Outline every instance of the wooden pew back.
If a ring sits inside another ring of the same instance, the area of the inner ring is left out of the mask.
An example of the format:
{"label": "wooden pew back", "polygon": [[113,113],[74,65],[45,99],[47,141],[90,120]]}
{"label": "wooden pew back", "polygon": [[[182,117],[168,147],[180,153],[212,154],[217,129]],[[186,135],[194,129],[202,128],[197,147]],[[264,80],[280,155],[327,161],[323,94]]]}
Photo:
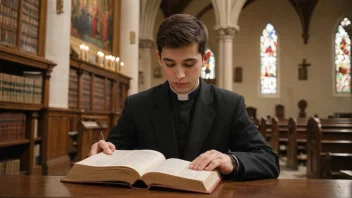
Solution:
{"label": "wooden pew back", "polygon": [[[302,156],[306,157],[305,152],[306,154],[306,129],[308,120],[305,118],[289,118],[288,125],[288,135],[287,156],[287,166],[290,168],[298,170],[298,154],[302,153],[303,155]],[[305,161],[306,158],[300,160]]]}
{"label": "wooden pew back", "polygon": [[[307,151],[308,155],[307,174],[307,178],[318,178],[325,177],[329,174],[324,173],[325,162],[327,158],[323,156],[330,152],[330,156],[333,156],[345,154],[350,155],[352,152],[352,131],[350,130],[350,126],[352,129],[352,122],[350,123],[344,120],[344,123],[341,123],[340,120],[335,120],[321,121],[317,118],[310,118],[308,122],[307,131]],[[339,166],[343,168],[339,161],[330,160],[330,166],[336,169],[331,171],[339,171]]]}

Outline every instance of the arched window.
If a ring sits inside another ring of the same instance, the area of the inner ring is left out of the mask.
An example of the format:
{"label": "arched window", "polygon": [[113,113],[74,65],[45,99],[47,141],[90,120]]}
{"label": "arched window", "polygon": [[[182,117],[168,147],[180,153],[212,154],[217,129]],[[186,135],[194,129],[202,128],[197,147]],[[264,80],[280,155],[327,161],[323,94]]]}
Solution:
{"label": "arched window", "polygon": [[202,79],[215,79],[215,57],[213,52],[209,49],[207,50],[210,50],[211,54],[211,55],[209,59],[209,60],[206,65],[202,67],[202,70],[201,75]]}
{"label": "arched window", "polygon": [[260,89],[260,93],[264,95],[275,95],[278,93],[277,86],[278,82],[277,81],[277,37],[275,29],[273,25],[269,23],[266,26],[262,33],[262,35],[260,39],[260,46],[261,64],[261,68]]}
{"label": "arched window", "polygon": [[347,32],[345,31],[344,26],[348,26],[351,22],[348,18],[344,18],[339,25],[336,32],[335,39],[335,92],[338,93],[351,93],[351,41]]}

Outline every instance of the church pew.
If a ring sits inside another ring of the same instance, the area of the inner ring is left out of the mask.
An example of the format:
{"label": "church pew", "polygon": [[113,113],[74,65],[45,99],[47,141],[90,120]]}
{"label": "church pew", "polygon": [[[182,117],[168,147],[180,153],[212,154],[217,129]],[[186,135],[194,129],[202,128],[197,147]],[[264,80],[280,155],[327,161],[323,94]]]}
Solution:
{"label": "church pew", "polygon": [[261,134],[266,140],[266,141],[270,142],[269,141],[271,137],[271,123],[266,120],[265,118],[261,118],[259,127],[258,129]]}
{"label": "church pew", "polygon": [[[350,155],[352,152],[352,140],[336,140],[336,138],[332,140],[326,139],[330,136],[324,134],[333,133],[339,133],[337,128],[344,129],[344,126],[348,128],[351,124],[346,123],[342,124],[336,123],[335,125],[333,121],[329,121],[329,123],[323,122],[323,123],[317,118],[310,118],[308,122],[307,129],[307,152],[308,156],[307,163],[307,178],[320,178],[328,173],[323,172],[327,170],[324,167],[324,156],[326,153],[330,153],[330,155],[341,154],[346,154]],[[334,130],[326,133],[322,130],[327,128],[334,128]],[[340,169],[337,166],[336,169]]]}
{"label": "church pew", "polygon": [[288,122],[288,135],[287,156],[287,165],[289,168],[297,170],[298,168],[298,160],[305,162],[307,157],[306,156],[306,137],[307,133],[306,131],[307,123],[307,119],[305,118],[301,118],[293,119],[295,118],[290,118]]}
{"label": "church pew", "polygon": [[259,129],[258,129],[259,131],[266,140],[271,147],[273,148],[274,152],[276,152],[278,155],[278,147],[276,144],[277,141],[278,143],[278,134],[276,133],[274,134],[272,130],[272,120],[270,116],[267,116],[267,118],[261,118]]}
{"label": "church pew", "polygon": [[343,179],[346,177],[344,173],[344,172],[351,171],[352,169],[352,153],[323,153],[325,154],[321,154],[321,165],[320,178],[323,179]]}
{"label": "church pew", "polygon": [[340,124],[351,124],[352,122],[352,118],[330,118],[326,119],[321,119],[321,122],[324,123],[329,124],[327,123]]}
{"label": "church pew", "polygon": [[269,142],[270,145],[274,151],[275,152],[279,155],[279,134],[278,127],[279,127],[278,125],[279,121],[277,117],[273,117],[275,118],[272,118],[271,127],[271,138]]}
{"label": "church pew", "polygon": [[284,119],[279,120],[276,116],[272,119],[271,126],[272,136],[271,145],[276,152],[281,156],[285,156],[286,154],[288,138],[287,132],[288,134],[288,120]]}
{"label": "church pew", "polygon": [[[289,120],[289,136],[288,149],[288,153],[287,166],[293,169],[298,169],[298,159],[304,162],[306,158],[306,127],[307,119],[303,118],[299,118],[295,119],[291,118]],[[349,127],[351,124],[347,122],[352,122],[352,120],[342,119],[331,119],[327,120],[321,120],[322,126],[322,140],[352,140],[352,128],[340,128],[343,127]]]}

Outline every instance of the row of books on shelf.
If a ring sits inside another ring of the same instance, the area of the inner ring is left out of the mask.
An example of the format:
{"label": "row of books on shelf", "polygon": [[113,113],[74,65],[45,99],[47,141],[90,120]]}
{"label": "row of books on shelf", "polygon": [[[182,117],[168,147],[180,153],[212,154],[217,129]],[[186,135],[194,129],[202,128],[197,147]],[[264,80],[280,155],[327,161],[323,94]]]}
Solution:
{"label": "row of books on shelf", "polygon": [[18,159],[9,159],[5,161],[0,161],[0,175],[18,175],[20,172],[20,160]]}
{"label": "row of books on shelf", "polygon": [[35,54],[37,53],[38,44],[38,40],[37,38],[33,38],[30,36],[25,35],[27,34],[22,34],[21,37],[21,49],[27,52],[29,52]]}
{"label": "row of books on shelf", "polygon": [[0,0],[0,4],[3,6],[5,6],[17,11],[18,9],[19,4],[19,0]]}
{"label": "row of books on shelf", "polygon": [[82,75],[82,86],[80,102],[81,104],[81,108],[85,110],[90,110],[90,105],[91,99],[90,101],[91,91],[91,77],[89,73],[88,72],[84,72]]}
{"label": "row of books on shelf", "polygon": [[42,96],[42,78],[41,74],[33,75],[29,73],[24,76],[19,76],[2,73],[0,73],[0,101],[7,101],[25,103],[37,104],[41,104]]}
{"label": "row of books on shelf", "polygon": [[[111,104],[112,84],[111,80],[105,81],[105,79],[97,76],[94,78],[93,85],[94,92],[91,91],[91,82],[92,84],[91,78],[87,72],[82,75],[82,87],[80,101],[82,109],[90,110],[91,94],[93,94],[93,110],[100,110],[111,109]],[[70,70],[69,91],[69,108],[74,109],[78,108],[78,79],[77,75],[76,70],[72,69]]]}
{"label": "row of books on shelf", "polygon": [[25,139],[26,121],[26,115],[23,113],[16,113],[12,112],[10,113],[4,112],[0,112],[0,143],[3,142],[8,142],[12,141],[23,140]]}
{"label": "row of books on shelf", "polygon": [[35,6],[39,6],[40,0],[22,0],[29,3]]}
{"label": "row of books on shelf", "polygon": [[[3,175],[18,175],[20,172],[20,159],[8,159],[0,161],[0,176]],[[41,145],[37,144],[34,146],[33,165],[39,165],[41,164],[40,159],[40,146]]]}
{"label": "row of books on shelf", "polygon": [[[21,49],[27,52],[29,52],[35,54],[37,53],[38,44],[37,33],[36,35],[31,33],[24,32],[22,31],[20,43]],[[0,27],[0,42],[1,42],[6,45],[10,45],[15,46],[17,41],[17,33],[13,31]]]}
{"label": "row of books on shelf", "polygon": [[27,35],[37,39],[38,35],[38,28],[29,23],[22,23],[21,26],[21,31],[22,35]]}
{"label": "row of books on shelf", "polygon": [[0,42],[1,42],[6,45],[10,45],[15,46],[16,44],[17,39],[17,35],[16,32],[11,31],[0,27]]}
{"label": "row of books on shelf", "polygon": [[78,102],[78,79],[77,70],[74,69],[70,69],[69,84],[69,108],[73,109],[77,109],[78,107],[77,100]]}
{"label": "row of books on shelf", "polygon": [[93,87],[94,85],[93,99],[94,103],[93,108],[93,110],[104,110],[105,108],[104,103],[105,105],[104,87],[105,89],[105,79],[103,78],[96,77],[95,79],[94,77]]}
{"label": "row of books on shelf", "polygon": [[38,17],[39,15],[39,6],[34,5],[26,1],[23,1],[22,8],[22,13],[34,18],[36,19],[40,18]]}
{"label": "row of books on shelf", "polygon": [[39,22],[38,20],[26,15],[23,15],[22,18],[22,22],[23,22],[30,25],[31,26],[37,26],[32,28],[35,29],[37,29],[35,28],[39,26]]}
{"label": "row of books on shelf", "polygon": [[0,22],[1,26],[8,28],[13,29],[13,31],[16,31],[18,22],[17,20],[18,16],[18,12],[9,7],[5,6],[2,4],[0,4]]}

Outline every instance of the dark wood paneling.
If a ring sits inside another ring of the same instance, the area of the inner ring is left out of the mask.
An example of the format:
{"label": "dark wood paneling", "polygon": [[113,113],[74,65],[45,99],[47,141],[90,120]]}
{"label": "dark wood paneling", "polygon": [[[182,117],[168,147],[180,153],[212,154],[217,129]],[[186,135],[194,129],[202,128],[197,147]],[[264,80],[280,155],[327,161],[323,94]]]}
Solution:
{"label": "dark wood paneling", "polygon": [[48,175],[60,175],[67,172],[67,171],[70,166],[70,161],[68,155],[68,151],[69,147],[68,143],[69,137],[68,138],[69,126],[69,109],[62,109],[50,108],[45,111],[44,118],[45,122],[44,123],[44,130],[46,131],[44,139],[44,149],[42,158],[43,162],[44,168],[43,174]]}

